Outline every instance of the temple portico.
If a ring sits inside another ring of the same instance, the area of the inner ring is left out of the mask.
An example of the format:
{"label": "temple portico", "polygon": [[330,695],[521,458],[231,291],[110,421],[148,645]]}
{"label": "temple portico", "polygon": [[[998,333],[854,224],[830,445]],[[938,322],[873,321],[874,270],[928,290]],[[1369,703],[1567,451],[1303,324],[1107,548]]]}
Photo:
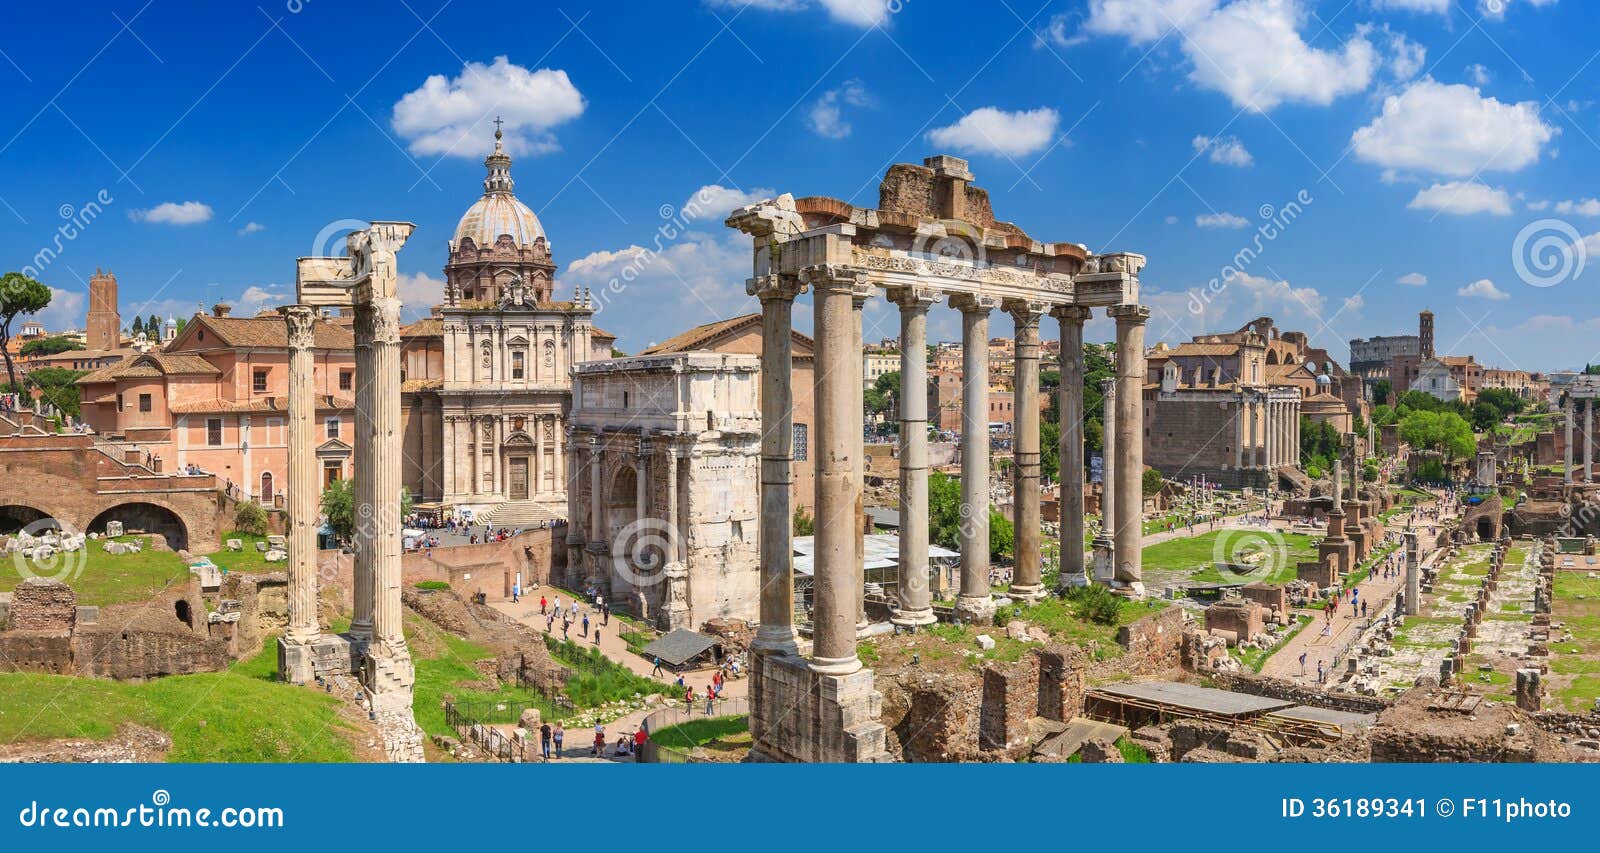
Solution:
{"label": "temple portico", "polygon": [[[1142,595],[1141,539],[1144,328],[1150,312],[1138,304],[1138,276],[1146,259],[1131,253],[1094,255],[1075,243],[1041,243],[993,216],[986,191],[973,186],[965,160],[943,156],[891,167],[880,188],[880,208],[864,210],[832,198],[783,196],[736,210],[726,224],[753,237],[753,273],[746,290],[760,299],[763,311],[761,624],[753,649],[751,726],[757,759],[792,761],[876,761],[885,756],[880,697],[855,650],[863,605],[861,538],[862,420],[860,314],[865,301],[881,292],[900,308],[902,384],[925,385],[927,313],[941,300],[960,313],[963,333],[961,567],[955,619],[988,625],[996,608],[989,575],[990,441],[988,426],[989,320],[996,309],[1012,314],[1016,327],[1016,423],[1013,467],[1017,538],[1013,596],[1041,597],[1040,532],[1039,324],[1047,313],[1062,324],[1064,378],[1061,386],[1063,421],[1060,476],[1065,542],[1083,542],[1082,327],[1094,307],[1116,320],[1118,361],[1107,434],[1108,476],[1108,583],[1125,594]],[[809,289],[815,298],[816,532],[810,658],[802,656],[793,614],[791,519],[787,504],[792,449],[787,414],[793,398],[787,348],[793,300]],[[928,581],[927,410],[921,394],[906,394],[902,404],[899,456],[902,474],[899,597],[892,621],[908,629],[934,621]],[[1082,553],[1063,548],[1063,586],[1087,583]]]}

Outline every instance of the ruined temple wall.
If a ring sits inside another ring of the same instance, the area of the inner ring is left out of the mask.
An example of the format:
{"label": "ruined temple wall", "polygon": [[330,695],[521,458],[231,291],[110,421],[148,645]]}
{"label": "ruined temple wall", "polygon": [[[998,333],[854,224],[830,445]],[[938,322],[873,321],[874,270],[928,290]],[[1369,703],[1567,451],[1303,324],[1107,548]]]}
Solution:
{"label": "ruined temple wall", "polygon": [[1153,673],[1180,667],[1184,614],[1181,608],[1172,606],[1118,629],[1117,642],[1126,651],[1120,662],[1130,672]]}

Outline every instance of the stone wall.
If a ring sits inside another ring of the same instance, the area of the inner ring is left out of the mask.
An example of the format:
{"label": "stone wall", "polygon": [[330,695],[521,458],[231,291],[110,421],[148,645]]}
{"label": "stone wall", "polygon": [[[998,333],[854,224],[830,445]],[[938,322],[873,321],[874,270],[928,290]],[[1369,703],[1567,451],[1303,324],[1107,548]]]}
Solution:
{"label": "stone wall", "polygon": [[36,632],[71,632],[75,624],[76,612],[76,599],[74,591],[65,583],[55,580],[35,577],[25,579],[15,588],[10,608],[10,622],[12,630]]}
{"label": "stone wall", "polygon": [[1216,672],[1211,677],[1215,686],[1220,689],[1294,702],[1298,704],[1355,713],[1378,713],[1389,707],[1390,703],[1383,699],[1338,691],[1323,690],[1304,686],[1292,681],[1244,673]]}
{"label": "stone wall", "polygon": [[978,736],[979,748],[986,751],[997,751],[1016,759],[1031,751],[1029,719],[1038,718],[1065,722],[1082,712],[1086,670],[1082,649],[1033,649],[1015,664],[992,664],[983,669]]}
{"label": "stone wall", "polygon": [[970,761],[978,757],[979,723],[984,689],[983,682],[968,677],[924,673],[904,688],[909,700],[908,711],[894,730],[898,739],[903,760],[910,762],[945,762]]}
{"label": "stone wall", "polygon": [[139,630],[114,631],[80,630],[73,638],[74,675],[134,680],[163,676],[221,671],[230,664],[227,641],[189,634]]}
{"label": "stone wall", "polygon": [[[550,583],[553,563],[558,572],[564,564],[564,557],[557,557],[556,551],[564,551],[565,527],[529,530],[504,541],[409,552],[402,555],[402,584],[407,588],[424,581],[442,581],[461,594],[468,596],[481,592],[488,601],[509,601],[518,571],[522,573],[524,588]],[[353,607],[353,556],[340,550],[325,550],[317,553],[319,583],[339,589],[339,599],[346,608]]]}
{"label": "stone wall", "polygon": [[1184,615],[1181,607],[1171,606],[1159,612],[1142,618],[1117,630],[1117,643],[1124,649],[1125,655],[1120,663],[1129,671],[1155,672],[1180,666]]}

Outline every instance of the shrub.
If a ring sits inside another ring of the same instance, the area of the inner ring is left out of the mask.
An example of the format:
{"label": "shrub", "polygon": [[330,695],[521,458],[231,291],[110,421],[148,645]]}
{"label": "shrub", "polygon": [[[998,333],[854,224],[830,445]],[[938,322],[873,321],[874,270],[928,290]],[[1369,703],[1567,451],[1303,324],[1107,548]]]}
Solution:
{"label": "shrub", "polygon": [[253,501],[244,501],[236,507],[234,523],[235,528],[245,533],[258,536],[266,535],[268,531],[268,517],[266,511],[258,504]]}
{"label": "shrub", "polygon": [[1065,597],[1072,606],[1075,615],[1081,619],[1100,624],[1111,625],[1117,622],[1121,608],[1121,599],[1107,587],[1094,584],[1073,588],[1066,592]]}
{"label": "shrub", "polygon": [[419,581],[414,584],[415,588],[421,590],[448,590],[451,588],[449,582],[435,580]]}

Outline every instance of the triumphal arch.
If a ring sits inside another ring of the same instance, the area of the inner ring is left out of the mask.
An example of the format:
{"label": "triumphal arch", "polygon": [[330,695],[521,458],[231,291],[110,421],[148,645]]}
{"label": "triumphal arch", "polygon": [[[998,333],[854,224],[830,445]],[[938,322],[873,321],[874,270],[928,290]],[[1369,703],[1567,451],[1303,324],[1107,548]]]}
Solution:
{"label": "triumphal arch", "polygon": [[[1142,595],[1140,547],[1144,327],[1150,311],[1137,303],[1143,256],[1130,253],[1093,254],[1077,243],[1043,243],[994,216],[987,192],[975,186],[966,160],[939,155],[888,169],[877,209],[859,208],[834,198],[781,196],[734,211],[726,224],[753,237],[753,274],[746,287],[763,305],[760,629],[753,650],[753,758],[786,761],[874,761],[885,757],[885,729],[879,722],[881,698],[856,652],[857,631],[864,623],[861,517],[863,486],[862,310],[867,300],[880,294],[900,307],[902,389],[926,387],[928,312],[942,301],[961,313],[963,334],[961,582],[953,617],[984,625],[994,617],[989,575],[989,319],[999,309],[1015,320],[1015,469],[1016,561],[1012,597],[1041,597],[1039,405],[1040,322],[1048,315],[1059,322],[1061,342],[1061,542],[1084,542],[1083,327],[1093,308],[1104,308],[1116,324],[1117,363],[1108,478],[1115,496],[1105,540],[1096,547],[1097,576],[1127,594]],[[809,289],[814,296],[815,374],[816,545],[809,658],[794,623],[790,489],[793,452],[791,322],[794,300]],[[900,591],[894,622],[910,628],[936,621],[928,580],[928,466],[926,398],[907,392],[900,402]],[[1085,553],[1071,545],[1062,549],[1062,585],[1089,583]]]}

